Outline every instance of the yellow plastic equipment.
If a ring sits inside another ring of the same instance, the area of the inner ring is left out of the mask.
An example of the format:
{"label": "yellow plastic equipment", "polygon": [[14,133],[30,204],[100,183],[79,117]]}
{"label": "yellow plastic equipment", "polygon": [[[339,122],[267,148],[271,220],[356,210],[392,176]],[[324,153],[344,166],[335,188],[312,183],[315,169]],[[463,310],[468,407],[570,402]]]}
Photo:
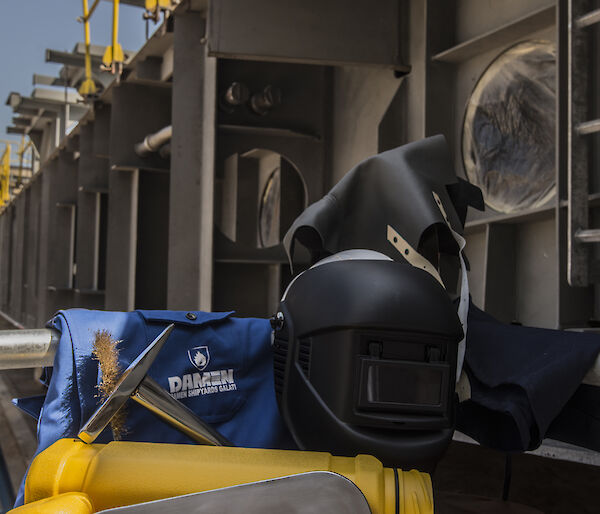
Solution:
{"label": "yellow plastic equipment", "polygon": [[66,493],[27,504],[12,510],[10,512],[16,514],[47,514],[51,513],[86,514],[92,514],[94,511],[91,503],[87,495],[80,493]]}
{"label": "yellow plastic equipment", "polygon": [[[108,444],[86,444],[79,440],[61,439],[38,455],[31,464],[25,486],[25,508],[32,508],[38,502],[66,493],[82,493],[88,497],[92,507],[89,512],[193,493],[313,471],[332,471],[350,479],[362,492],[374,514],[416,514],[433,513],[433,495],[430,475],[415,470],[405,471],[386,468],[375,457],[363,455],[355,457],[334,457],[328,453],[211,446],[124,442],[112,442]],[[39,510],[14,510],[20,514],[35,512],[58,512],[50,508],[43,510],[41,506]]]}

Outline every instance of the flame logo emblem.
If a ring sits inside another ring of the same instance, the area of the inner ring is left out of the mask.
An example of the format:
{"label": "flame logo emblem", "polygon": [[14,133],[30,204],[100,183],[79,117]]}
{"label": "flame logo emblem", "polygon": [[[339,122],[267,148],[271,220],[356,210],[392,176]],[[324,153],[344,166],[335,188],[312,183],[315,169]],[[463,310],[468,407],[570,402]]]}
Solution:
{"label": "flame logo emblem", "polygon": [[188,350],[188,356],[190,361],[199,371],[203,371],[208,365],[210,360],[210,356],[209,351],[207,346],[200,346]]}

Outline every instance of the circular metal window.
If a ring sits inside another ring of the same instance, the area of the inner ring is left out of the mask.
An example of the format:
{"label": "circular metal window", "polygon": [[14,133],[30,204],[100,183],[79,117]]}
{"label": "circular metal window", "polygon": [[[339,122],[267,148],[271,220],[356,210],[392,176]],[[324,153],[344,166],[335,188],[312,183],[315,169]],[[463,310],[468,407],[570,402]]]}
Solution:
{"label": "circular metal window", "polygon": [[489,66],[477,83],[467,105],[463,126],[462,141],[463,161],[468,180],[482,189],[486,204],[494,210],[504,213],[510,213],[540,206],[549,200],[555,193],[555,95],[556,49],[553,43],[545,41],[529,41],[515,45],[498,56]]}

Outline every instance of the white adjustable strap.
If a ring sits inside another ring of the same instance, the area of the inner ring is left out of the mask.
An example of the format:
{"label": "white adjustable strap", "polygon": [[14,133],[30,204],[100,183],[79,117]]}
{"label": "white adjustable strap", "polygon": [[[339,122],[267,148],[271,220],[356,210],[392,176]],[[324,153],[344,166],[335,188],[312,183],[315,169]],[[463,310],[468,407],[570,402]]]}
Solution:
{"label": "white adjustable strap", "polygon": [[[459,234],[453,230],[449,222],[447,215],[439,197],[436,193],[432,191],[433,197],[451,232],[459,247],[459,257],[461,265],[461,278],[460,301],[457,313],[463,330],[464,337],[459,343],[458,348],[456,378],[457,383],[460,378],[464,361],[467,327],[467,319],[469,304],[469,290],[467,272],[463,252],[466,245],[465,239]],[[433,266],[429,260],[419,253],[392,227],[388,224],[387,229],[387,239],[405,259],[410,264],[427,272],[432,276],[444,287],[445,287],[437,269]]]}
{"label": "white adjustable strap", "polygon": [[387,227],[387,239],[401,254],[407,262],[408,262],[413,266],[422,269],[432,275],[445,289],[445,287],[437,269],[431,264],[429,260],[419,253],[394,229],[389,224]]}

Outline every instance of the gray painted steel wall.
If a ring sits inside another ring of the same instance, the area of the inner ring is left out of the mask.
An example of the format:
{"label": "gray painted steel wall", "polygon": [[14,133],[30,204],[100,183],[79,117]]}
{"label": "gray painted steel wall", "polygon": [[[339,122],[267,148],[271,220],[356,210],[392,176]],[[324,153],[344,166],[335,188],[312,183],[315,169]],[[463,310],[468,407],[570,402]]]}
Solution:
{"label": "gray painted steel wall", "polygon": [[[68,307],[127,309],[150,305],[182,309],[238,309],[239,314],[269,315],[290,275],[281,246],[265,249],[254,247],[252,234],[233,243],[214,225],[213,216],[230,224],[232,213],[256,213],[262,179],[235,182],[252,185],[249,194],[236,193],[237,209],[228,209],[224,185],[234,174],[246,173],[241,163],[225,172],[226,163],[246,161],[238,158],[258,148],[278,153],[296,168],[305,184],[308,203],[317,200],[354,165],[378,151],[442,132],[451,145],[458,174],[463,175],[460,148],[463,112],[468,98],[481,73],[498,54],[516,42],[536,37],[556,41],[555,2],[548,0],[406,0],[387,22],[401,29],[395,53],[388,53],[386,66],[355,66],[352,54],[336,62],[331,34],[295,34],[299,39],[311,37],[323,46],[322,63],[311,44],[311,55],[302,56],[302,44],[286,49],[286,57],[261,56],[259,46],[248,61],[227,53],[227,30],[217,33],[218,49],[205,29],[206,12],[189,10],[184,2],[175,13],[172,33],[167,27],[152,37],[129,66],[121,84],[111,86],[71,135],[55,151],[50,151],[54,129],[50,126],[42,141],[47,157],[40,172],[0,215],[0,309],[30,327],[41,326],[56,309]],[[470,212],[466,229],[473,301],[504,320],[545,327],[586,326],[594,315],[594,288],[574,288],[566,285],[566,227],[555,199],[541,210],[513,215]],[[243,81],[253,94],[269,84],[282,88],[282,105],[262,118],[243,105],[229,113],[220,108],[223,94],[232,81]],[[133,145],[149,133],[170,124],[174,125],[170,161],[155,154],[145,160],[134,153]],[[596,157],[591,180],[595,192],[600,181]],[[556,170],[563,197],[565,170],[562,164]],[[267,15],[247,10],[240,19]],[[404,78],[393,69],[403,71],[409,63],[412,71]],[[173,74],[164,72],[174,62]]]}

